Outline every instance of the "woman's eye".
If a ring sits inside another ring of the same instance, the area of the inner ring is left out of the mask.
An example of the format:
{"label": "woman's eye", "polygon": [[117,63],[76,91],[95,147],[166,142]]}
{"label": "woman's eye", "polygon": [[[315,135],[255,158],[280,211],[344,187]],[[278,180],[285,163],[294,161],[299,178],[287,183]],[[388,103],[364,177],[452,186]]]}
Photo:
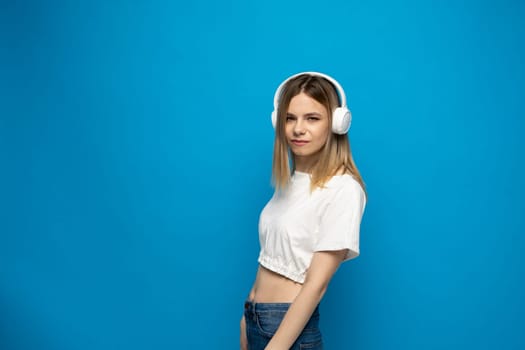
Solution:
{"label": "woman's eye", "polygon": [[317,117],[309,117],[308,120],[316,121],[320,119]]}

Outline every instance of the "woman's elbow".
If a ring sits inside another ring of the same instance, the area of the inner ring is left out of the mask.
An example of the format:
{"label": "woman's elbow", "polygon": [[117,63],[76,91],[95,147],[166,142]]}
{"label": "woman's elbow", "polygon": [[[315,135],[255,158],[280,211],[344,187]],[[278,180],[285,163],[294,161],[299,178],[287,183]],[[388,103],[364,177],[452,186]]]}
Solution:
{"label": "woman's elbow", "polygon": [[303,289],[320,301],[323,297],[328,287],[328,283],[311,281],[306,280],[303,286]]}

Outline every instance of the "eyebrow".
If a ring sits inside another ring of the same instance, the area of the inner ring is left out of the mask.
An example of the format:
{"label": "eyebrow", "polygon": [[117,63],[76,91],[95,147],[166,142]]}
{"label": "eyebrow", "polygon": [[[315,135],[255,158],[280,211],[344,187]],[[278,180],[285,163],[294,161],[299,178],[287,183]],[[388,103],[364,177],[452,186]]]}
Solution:
{"label": "eyebrow", "polygon": [[[311,117],[313,116],[318,117],[322,117],[322,114],[315,112],[312,112],[304,114],[304,117]],[[288,116],[298,117],[295,114],[291,113],[287,113]]]}

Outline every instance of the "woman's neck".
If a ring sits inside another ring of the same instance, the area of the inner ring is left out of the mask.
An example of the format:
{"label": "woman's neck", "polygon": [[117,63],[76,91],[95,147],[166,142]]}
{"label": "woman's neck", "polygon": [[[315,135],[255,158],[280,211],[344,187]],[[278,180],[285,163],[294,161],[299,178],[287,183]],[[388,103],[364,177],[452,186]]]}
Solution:
{"label": "woman's neck", "polygon": [[307,173],[312,173],[313,170],[318,160],[318,156],[311,156],[305,157],[295,156],[294,159],[294,166],[296,171]]}

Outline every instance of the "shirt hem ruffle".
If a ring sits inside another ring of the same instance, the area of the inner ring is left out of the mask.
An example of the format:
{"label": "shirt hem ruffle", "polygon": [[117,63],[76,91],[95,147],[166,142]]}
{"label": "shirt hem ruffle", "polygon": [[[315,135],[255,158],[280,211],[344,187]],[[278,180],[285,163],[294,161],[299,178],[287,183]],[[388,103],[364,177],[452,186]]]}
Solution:
{"label": "shirt hem ruffle", "polygon": [[300,274],[294,273],[290,271],[287,267],[283,266],[278,263],[274,261],[268,256],[259,256],[258,262],[264,267],[285,277],[290,279],[295,282],[303,284],[305,279],[305,273]]}

